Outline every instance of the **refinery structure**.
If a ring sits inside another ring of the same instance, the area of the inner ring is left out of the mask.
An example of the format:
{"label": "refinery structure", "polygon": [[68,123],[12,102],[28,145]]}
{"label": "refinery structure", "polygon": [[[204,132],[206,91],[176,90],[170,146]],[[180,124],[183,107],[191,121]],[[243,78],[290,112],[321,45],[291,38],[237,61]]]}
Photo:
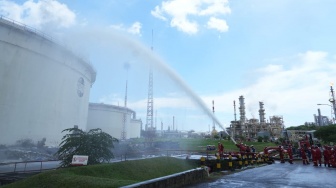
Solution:
{"label": "refinery structure", "polygon": [[243,96],[239,96],[239,113],[240,117],[237,121],[236,114],[236,105],[234,100],[234,121],[231,121],[230,127],[228,130],[231,136],[236,139],[244,138],[249,139],[255,139],[259,136],[264,137],[262,136],[267,136],[274,139],[281,137],[281,134],[284,129],[284,122],[282,116],[270,116],[268,121],[266,119],[266,115],[263,102],[259,102],[259,119],[251,118],[253,119],[247,119],[246,115],[245,106],[245,100]]}
{"label": "refinery structure", "polygon": [[62,131],[68,128],[77,127],[85,131],[94,128],[100,128],[114,137],[118,139],[135,138],[140,137],[142,122],[136,118],[135,112],[127,107],[125,98],[125,107],[121,107],[103,104],[89,103],[90,90],[96,79],[96,72],[92,65],[86,60],[77,55],[60,44],[47,35],[33,28],[6,18],[2,17],[0,19],[0,86],[1,90],[0,95],[0,144],[10,145],[19,140],[26,139],[30,139],[35,142],[46,138],[46,146],[58,146],[64,134]]}

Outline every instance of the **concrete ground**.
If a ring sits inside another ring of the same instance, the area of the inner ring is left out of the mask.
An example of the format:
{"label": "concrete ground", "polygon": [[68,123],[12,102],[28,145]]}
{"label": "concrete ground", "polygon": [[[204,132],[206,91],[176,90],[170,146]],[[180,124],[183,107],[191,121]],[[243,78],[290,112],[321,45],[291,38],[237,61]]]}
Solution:
{"label": "concrete ground", "polygon": [[262,167],[257,168],[253,168],[242,171],[237,172],[229,175],[224,175],[220,178],[212,182],[202,183],[190,186],[192,187],[201,188],[205,187],[214,188],[228,187],[231,188],[247,187],[250,188],[278,188],[282,187],[291,188],[336,188],[336,168],[332,168],[324,167],[324,164],[320,167],[314,167],[311,162],[310,165],[304,165],[298,161],[293,164],[286,163],[282,164],[278,162],[271,165],[267,165]]}

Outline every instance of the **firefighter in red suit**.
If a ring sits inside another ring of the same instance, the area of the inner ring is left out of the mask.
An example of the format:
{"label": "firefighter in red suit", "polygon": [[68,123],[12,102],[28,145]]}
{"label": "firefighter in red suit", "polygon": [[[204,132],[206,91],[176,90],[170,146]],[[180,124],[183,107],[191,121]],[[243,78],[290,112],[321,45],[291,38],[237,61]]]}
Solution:
{"label": "firefighter in red suit", "polygon": [[331,148],[333,147],[330,147],[330,153],[331,153],[329,162],[332,167],[335,168],[336,168],[336,149],[335,151],[336,148],[335,147]]}
{"label": "firefighter in red suit", "polygon": [[279,146],[278,149],[280,157],[280,159],[281,163],[285,163],[284,159],[284,155],[283,151],[282,146]]}
{"label": "firefighter in red suit", "polygon": [[301,147],[301,151],[300,149],[301,153],[301,155],[302,161],[304,165],[309,164],[306,153],[303,147]]}
{"label": "firefighter in red suit", "polygon": [[317,162],[319,165],[320,167],[321,165],[322,161],[321,163],[322,153],[319,147],[316,146],[316,158]]}
{"label": "firefighter in red suit", "polygon": [[331,151],[330,147],[326,146],[324,146],[323,157],[324,155],[324,166],[327,166],[327,164],[329,168],[330,167],[330,163]]}
{"label": "firefighter in red suit", "polygon": [[218,150],[220,158],[223,158],[224,148],[225,147],[221,144],[223,143],[218,142]]}

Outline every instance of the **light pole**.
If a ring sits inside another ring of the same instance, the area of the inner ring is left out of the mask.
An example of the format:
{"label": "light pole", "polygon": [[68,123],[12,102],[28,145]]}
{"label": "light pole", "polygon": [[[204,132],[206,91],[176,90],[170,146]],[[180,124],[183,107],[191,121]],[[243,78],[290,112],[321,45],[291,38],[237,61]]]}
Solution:
{"label": "light pole", "polygon": [[335,118],[333,118],[332,118],[333,111],[334,110],[332,105],[326,104],[316,104],[319,105],[326,105],[331,107],[331,116],[332,120],[333,119],[333,123],[335,123],[335,120],[336,116],[335,114]]}
{"label": "light pole", "polygon": [[332,105],[333,113],[334,111],[335,119],[333,120],[336,120],[336,103],[334,94],[333,85],[334,84],[331,84],[330,89],[330,93],[331,99],[330,97],[329,101]]}

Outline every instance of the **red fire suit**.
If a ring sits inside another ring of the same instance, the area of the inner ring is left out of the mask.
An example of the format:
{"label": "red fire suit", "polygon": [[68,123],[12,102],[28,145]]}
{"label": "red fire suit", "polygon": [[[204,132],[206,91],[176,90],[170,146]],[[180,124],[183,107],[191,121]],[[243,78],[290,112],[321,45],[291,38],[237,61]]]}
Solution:
{"label": "red fire suit", "polygon": [[321,163],[322,153],[319,147],[316,147],[316,158],[317,162],[319,165],[320,167],[321,165],[322,161]]}
{"label": "red fire suit", "polygon": [[314,145],[311,150],[313,163],[313,166],[318,166],[317,163],[317,151]]}
{"label": "red fire suit", "polygon": [[324,155],[324,166],[327,166],[327,164],[329,168],[330,166],[330,160],[331,154],[331,150],[328,146],[324,146],[323,157]]}
{"label": "red fire suit", "polygon": [[223,156],[224,151],[224,147],[220,142],[218,145],[218,150],[220,158],[224,157]]}
{"label": "red fire suit", "polygon": [[301,148],[301,157],[304,165],[307,164],[309,164],[306,153],[304,149],[305,148]]}

